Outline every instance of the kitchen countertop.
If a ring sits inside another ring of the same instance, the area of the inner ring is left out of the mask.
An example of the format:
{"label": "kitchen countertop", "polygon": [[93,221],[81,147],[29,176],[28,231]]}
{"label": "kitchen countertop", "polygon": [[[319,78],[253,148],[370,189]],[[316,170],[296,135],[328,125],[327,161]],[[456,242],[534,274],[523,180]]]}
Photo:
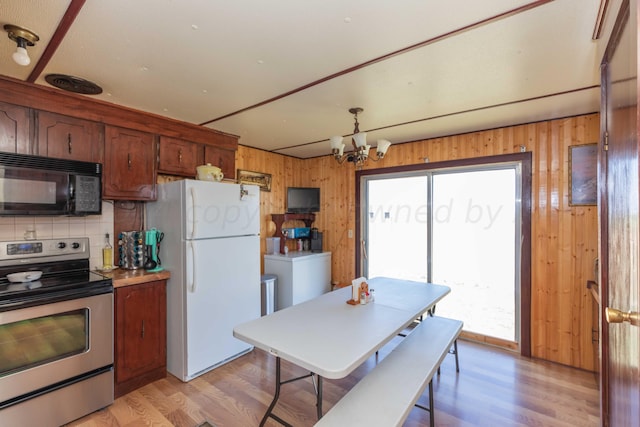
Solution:
{"label": "kitchen countertop", "polygon": [[114,288],[150,282],[160,280],[165,280],[169,279],[171,275],[169,271],[165,270],[157,272],[148,272],[143,269],[130,270],[118,268],[110,272],[103,272],[97,271],[97,273],[105,276],[106,277],[112,278]]}

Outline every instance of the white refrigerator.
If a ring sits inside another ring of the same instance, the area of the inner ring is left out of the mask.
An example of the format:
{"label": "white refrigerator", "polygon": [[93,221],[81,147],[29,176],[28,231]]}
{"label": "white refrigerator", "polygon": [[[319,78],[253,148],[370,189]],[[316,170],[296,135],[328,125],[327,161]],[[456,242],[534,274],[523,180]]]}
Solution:
{"label": "white refrigerator", "polygon": [[251,346],[233,337],[232,330],[238,324],[260,317],[260,214],[259,191],[258,186],[191,180],[182,180],[158,185],[158,200],[147,204],[147,229],[155,228],[164,233],[159,254],[163,267],[171,273],[167,288],[167,370],[183,381],[188,381],[251,350]]}

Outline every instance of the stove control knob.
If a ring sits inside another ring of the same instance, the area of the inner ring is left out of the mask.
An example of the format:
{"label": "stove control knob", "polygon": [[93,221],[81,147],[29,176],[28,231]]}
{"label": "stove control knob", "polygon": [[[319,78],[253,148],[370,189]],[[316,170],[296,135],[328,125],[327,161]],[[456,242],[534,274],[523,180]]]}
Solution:
{"label": "stove control knob", "polygon": [[73,242],[71,246],[72,246],[73,249],[78,249],[80,246],[81,245],[77,242]]}
{"label": "stove control knob", "polygon": [[63,249],[67,246],[65,242],[59,242],[57,245],[57,246],[59,249]]}

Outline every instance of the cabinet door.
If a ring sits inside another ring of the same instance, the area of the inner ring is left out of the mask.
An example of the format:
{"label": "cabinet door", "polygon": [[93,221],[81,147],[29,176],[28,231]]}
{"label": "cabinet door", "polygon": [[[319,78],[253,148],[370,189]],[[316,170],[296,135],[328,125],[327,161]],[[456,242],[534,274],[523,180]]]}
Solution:
{"label": "cabinet door", "polygon": [[110,126],[105,128],[105,142],[104,185],[103,194],[106,199],[137,200],[154,200],[156,195],[156,181],[155,140],[153,135],[143,132]]}
{"label": "cabinet door", "polygon": [[199,144],[191,142],[173,138],[161,136],[159,143],[159,165],[158,170],[165,173],[184,176],[195,177],[196,173],[196,167],[202,163],[203,155],[203,146]]}
{"label": "cabinet door", "polygon": [[224,174],[224,178],[233,180],[235,177],[235,152],[231,150],[220,149],[220,148],[209,146],[205,146],[204,155],[204,164],[209,163],[220,168]]}
{"label": "cabinet door", "polygon": [[103,138],[103,125],[99,123],[48,112],[40,111],[37,116],[37,146],[38,154],[42,156],[100,163],[104,163]]}
{"label": "cabinet door", "polygon": [[165,281],[156,281],[143,284],[120,287],[116,289],[115,310],[115,347],[116,351],[115,360],[115,383],[123,383],[157,368],[166,366],[166,296]]}
{"label": "cabinet door", "polygon": [[26,154],[30,153],[29,140],[30,142],[30,109],[0,102],[0,151],[19,153]]}

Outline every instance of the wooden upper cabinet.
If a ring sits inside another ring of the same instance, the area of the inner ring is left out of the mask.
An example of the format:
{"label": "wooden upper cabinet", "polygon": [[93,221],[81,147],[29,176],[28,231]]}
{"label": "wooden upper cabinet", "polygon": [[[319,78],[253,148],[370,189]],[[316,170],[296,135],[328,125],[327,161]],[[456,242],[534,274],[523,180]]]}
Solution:
{"label": "wooden upper cabinet", "polygon": [[156,200],[156,179],[155,136],[149,133],[112,126],[105,126],[105,157],[103,179],[103,195],[105,199],[124,200]]}
{"label": "wooden upper cabinet", "polygon": [[158,171],[162,173],[185,176],[193,178],[196,174],[196,167],[202,164],[203,160],[203,145],[179,139],[162,136],[160,136],[159,145],[159,156]]}
{"label": "wooden upper cabinet", "polygon": [[30,153],[30,109],[28,108],[0,102],[0,151],[28,154]]}
{"label": "wooden upper cabinet", "polygon": [[103,124],[95,122],[43,111],[38,111],[37,116],[37,130],[36,143],[38,155],[49,157],[100,163],[104,163],[104,147]]}
{"label": "wooden upper cabinet", "polygon": [[222,171],[225,179],[235,179],[235,151],[222,149],[211,146],[205,146],[204,153],[204,163],[210,163],[211,165],[219,167]]}

